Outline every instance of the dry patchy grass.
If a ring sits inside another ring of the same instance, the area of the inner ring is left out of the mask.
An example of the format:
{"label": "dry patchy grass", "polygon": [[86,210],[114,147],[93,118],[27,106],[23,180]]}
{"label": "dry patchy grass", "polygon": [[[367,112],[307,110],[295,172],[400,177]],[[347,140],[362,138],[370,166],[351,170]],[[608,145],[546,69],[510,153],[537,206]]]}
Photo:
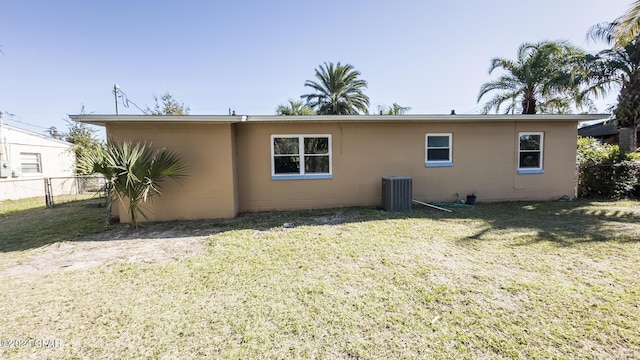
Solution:
{"label": "dry patchy grass", "polygon": [[[640,358],[640,287],[637,260],[640,256],[640,207],[636,202],[482,204],[474,209],[457,209],[452,215],[419,208],[408,214],[391,214],[372,209],[347,209],[301,212],[250,214],[228,221],[173,223],[177,227],[215,226],[221,230],[208,238],[209,246],[203,255],[166,263],[109,265],[82,271],[53,273],[45,276],[4,278],[0,286],[0,334],[7,339],[61,339],[61,348],[39,349],[0,348],[3,358],[201,358],[302,358],[335,359],[438,358]],[[169,224],[146,224],[150,231]]]}

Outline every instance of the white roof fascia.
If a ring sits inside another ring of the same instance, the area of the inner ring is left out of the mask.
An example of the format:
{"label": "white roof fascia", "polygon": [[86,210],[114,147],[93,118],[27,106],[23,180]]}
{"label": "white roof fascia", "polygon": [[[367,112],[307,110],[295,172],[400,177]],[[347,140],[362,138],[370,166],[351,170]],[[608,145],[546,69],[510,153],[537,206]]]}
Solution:
{"label": "white roof fascia", "polygon": [[541,114],[529,115],[525,114],[491,115],[468,114],[456,115],[318,115],[296,116],[268,115],[237,115],[233,116],[221,115],[185,115],[181,116],[163,115],[69,115],[72,120],[85,123],[103,126],[108,123],[150,122],[173,123],[216,123],[269,122],[387,122],[482,122],[490,121],[495,122],[520,122],[527,121],[544,122],[548,121],[557,122],[582,122],[609,118],[610,114]]}

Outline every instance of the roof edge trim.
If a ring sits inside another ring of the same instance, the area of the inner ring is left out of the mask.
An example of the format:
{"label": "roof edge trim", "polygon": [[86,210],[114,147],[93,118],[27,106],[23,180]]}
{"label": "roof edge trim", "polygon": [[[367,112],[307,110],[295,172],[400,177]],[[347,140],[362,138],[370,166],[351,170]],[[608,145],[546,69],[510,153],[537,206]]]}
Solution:
{"label": "roof edge trim", "polygon": [[540,114],[532,115],[522,114],[490,115],[470,114],[448,115],[328,115],[289,116],[275,115],[184,115],[180,116],[172,115],[114,115],[83,114],[79,115],[68,115],[74,121],[103,126],[107,123],[152,122],[170,123],[174,122],[197,123],[225,123],[230,124],[234,123],[287,122],[394,122],[398,121],[409,122],[428,122],[432,121],[471,122],[494,121],[571,121],[582,122],[609,118],[610,114]]}

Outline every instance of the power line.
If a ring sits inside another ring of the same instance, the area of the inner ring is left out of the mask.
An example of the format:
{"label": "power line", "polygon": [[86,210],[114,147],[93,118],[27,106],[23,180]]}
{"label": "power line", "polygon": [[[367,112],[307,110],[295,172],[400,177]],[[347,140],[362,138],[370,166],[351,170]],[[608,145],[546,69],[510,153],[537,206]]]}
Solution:
{"label": "power line", "polygon": [[114,90],[111,92],[114,94],[116,102],[116,114],[118,114],[118,100],[120,100],[120,102],[125,108],[129,108],[131,104],[132,105],[139,110],[144,114],[148,114],[149,113],[145,110],[139,107],[137,104],[130,100],[124,91],[116,84],[115,86],[114,84]]}
{"label": "power line", "polygon": [[22,121],[20,116],[7,111],[3,111],[3,114],[8,116],[7,120],[12,122],[21,124],[38,128],[46,130],[48,130],[52,127],[45,127],[38,125],[33,124]]}

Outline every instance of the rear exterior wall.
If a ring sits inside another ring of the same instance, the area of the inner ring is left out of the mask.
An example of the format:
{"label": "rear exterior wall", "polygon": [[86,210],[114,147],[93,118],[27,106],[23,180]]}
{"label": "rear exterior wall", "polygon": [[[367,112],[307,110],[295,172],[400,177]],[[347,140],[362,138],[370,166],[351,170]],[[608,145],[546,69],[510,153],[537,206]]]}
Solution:
{"label": "rear exterior wall", "polygon": [[[235,217],[239,212],[381,205],[381,178],[385,176],[409,176],[413,178],[413,199],[430,202],[454,201],[457,193],[462,199],[468,194],[476,194],[479,201],[532,200],[552,200],[564,195],[575,196],[576,123],[571,122],[337,122],[273,123],[252,122],[232,124],[190,123],[113,123],[107,124],[107,134],[114,141],[146,142],[154,148],[166,148],[179,153],[190,168],[188,177],[180,183],[167,179],[162,189],[162,195],[146,206],[149,220],[209,219]],[[332,145],[331,149],[332,179],[273,180],[271,170],[271,135],[331,134]],[[543,132],[543,174],[518,174],[518,132]],[[452,133],[452,167],[425,167],[425,137],[426,133]],[[115,210],[123,222],[128,221],[124,205],[120,204]]]}
{"label": "rear exterior wall", "polygon": [[[479,201],[531,200],[553,200],[565,195],[576,196],[576,122],[523,122],[400,122],[262,123],[236,123],[237,183],[240,212],[357,206],[381,206],[381,178],[385,176],[410,176],[413,180],[413,199],[431,202],[454,201],[457,193],[461,198],[474,193]],[[288,135],[330,134],[332,139],[332,179],[271,180],[271,135]],[[544,133],[542,174],[518,174],[518,138],[520,132],[540,132]],[[452,133],[452,167],[425,167],[425,137],[426,133]]]}
{"label": "rear exterior wall", "polygon": [[[235,166],[233,157],[234,139],[234,130],[230,124],[182,123],[111,123],[106,126],[109,139],[119,143],[125,141],[146,143],[153,149],[166,148],[180,155],[189,168],[186,178],[178,182],[168,178],[162,183],[161,196],[155,197],[150,204],[144,204],[144,211],[150,221],[227,218],[236,216],[238,212],[238,197],[235,178]],[[118,203],[118,207],[113,211],[114,215],[119,215],[121,222],[129,222],[124,204]],[[145,221],[141,215],[138,220]]]}

